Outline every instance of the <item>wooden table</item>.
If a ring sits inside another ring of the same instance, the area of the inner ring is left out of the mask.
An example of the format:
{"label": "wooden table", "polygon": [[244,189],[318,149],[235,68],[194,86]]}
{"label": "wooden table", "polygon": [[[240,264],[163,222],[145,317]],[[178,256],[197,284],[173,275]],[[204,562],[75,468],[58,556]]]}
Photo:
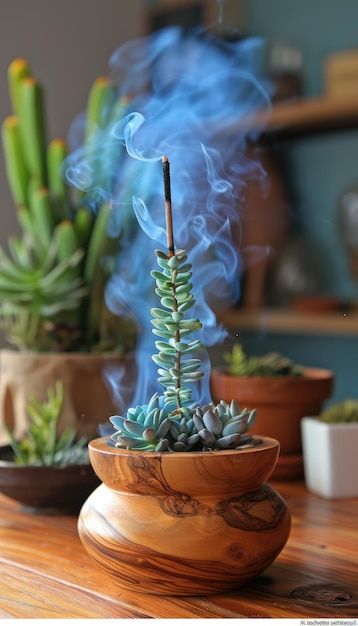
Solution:
{"label": "wooden table", "polygon": [[49,516],[27,512],[10,499],[0,495],[0,618],[241,618],[299,618],[330,617],[358,618],[358,500],[328,501],[307,492],[303,482],[271,483],[286,500],[292,514],[292,530],[288,543],[275,562],[254,582],[233,592],[205,597],[158,597],[124,591],[90,559],[79,540],[76,529],[77,517],[63,515]]}

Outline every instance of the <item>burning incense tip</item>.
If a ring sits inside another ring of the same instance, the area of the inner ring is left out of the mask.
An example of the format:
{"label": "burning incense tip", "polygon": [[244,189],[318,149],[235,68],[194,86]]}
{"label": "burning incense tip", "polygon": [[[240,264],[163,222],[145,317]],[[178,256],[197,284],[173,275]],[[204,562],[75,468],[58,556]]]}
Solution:
{"label": "burning incense tip", "polygon": [[169,257],[174,256],[175,251],[174,244],[173,226],[172,219],[171,193],[170,176],[170,167],[168,158],[164,155],[162,158],[164,188],[165,206],[166,226],[168,253]]}
{"label": "burning incense tip", "polygon": [[171,201],[171,194],[170,173],[170,166],[168,158],[165,156],[163,156],[162,159],[163,172],[164,182],[164,190],[165,200],[167,201]]}

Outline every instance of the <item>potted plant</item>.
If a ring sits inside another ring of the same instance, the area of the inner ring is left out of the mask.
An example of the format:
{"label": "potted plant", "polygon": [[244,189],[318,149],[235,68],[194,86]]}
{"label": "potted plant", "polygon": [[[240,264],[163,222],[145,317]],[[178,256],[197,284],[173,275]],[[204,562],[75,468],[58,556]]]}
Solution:
{"label": "potted plant", "polygon": [[89,455],[95,471],[103,482],[88,498],[81,509],[78,522],[79,535],[86,549],[102,568],[116,578],[120,586],[143,592],[170,595],[196,595],[219,592],[240,586],[259,574],[275,559],[286,543],[290,529],[290,516],[286,505],[277,492],[266,483],[277,461],[279,443],[271,437],[247,435],[256,417],[256,410],[240,409],[237,401],[199,404],[192,401],[192,390],[202,378],[200,352],[203,347],[199,339],[188,341],[189,335],[201,329],[201,321],[186,315],[195,302],[192,292],[191,265],[184,250],[175,250],[168,190],[169,162],[165,157],[163,163],[166,199],[168,254],[157,249],[156,256],[159,268],[151,271],[161,306],[150,309],[158,353],[152,357],[158,368],[158,380],[164,389],[162,395],[156,392],[145,404],[129,408],[125,416],[115,415],[110,420],[115,430],[110,437],[102,437],[89,442]]}
{"label": "potted plant", "polygon": [[63,401],[63,383],[57,380],[55,386],[48,389],[46,402],[40,402],[34,394],[29,399],[27,409],[29,420],[27,432],[21,441],[17,440],[11,430],[7,428],[11,444],[0,447],[0,491],[7,496],[19,502],[22,506],[43,512],[49,510],[76,511],[86,498],[99,482],[89,462],[86,437],[78,438],[75,429],[67,427],[59,438],[57,428]]}
{"label": "potted plant", "polygon": [[259,357],[246,355],[240,343],[234,343],[231,352],[226,351],[222,356],[227,365],[212,368],[210,382],[213,400],[233,398],[240,398],[240,403],[249,408],[255,406],[259,414],[252,432],[258,432],[278,439],[280,443],[280,455],[273,477],[279,479],[291,479],[303,477],[302,445],[300,424],[303,416],[320,412],[324,403],[333,393],[334,373],[327,369],[303,367],[294,363],[289,359],[277,353],[272,353]]}
{"label": "potted plant", "polygon": [[353,498],[358,496],[358,473],[357,458],[358,436],[358,400],[348,398],[337,402],[328,407],[318,416],[305,416],[301,423],[302,433],[303,455],[305,481],[308,489],[316,494],[329,499]]}
{"label": "potted plant", "polygon": [[[120,363],[123,355],[135,346],[135,329],[130,319],[112,314],[106,305],[105,291],[119,248],[119,238],[109,236],[108,227],[111,216],[111,206],[101,198],[91,203],[85,193],[78,194],[65,180],[64,173],[67,151],[66,141],[56,138],[47,145],[43,89],[25,59],[17,58],[8,66],[9,89],[13,112],[2,123],[3,147],[8,180],[22,233],[8,238],[8,251],[0,248],[0,326],[12,348],[1,351],[0,412],[5,423],[13,429],[19,439],[26,430],[26,405],[30,392],[44,398],[46,388],[60,378],[66,387],[60,429],[70,425],[78,427],[78,422],[85,414],[89,419],[82,424],[85,434],[94,435],[99,412],[103,409],[112,411],[116,408],[104,379],[104,368]],[[102,119],[106,101],[113,97],[108,80],[98,79],[93,85],[89,95],[86,120],[86,148],[89,153]],[[4,428],[0,423],[0,442],[7,438]]]}

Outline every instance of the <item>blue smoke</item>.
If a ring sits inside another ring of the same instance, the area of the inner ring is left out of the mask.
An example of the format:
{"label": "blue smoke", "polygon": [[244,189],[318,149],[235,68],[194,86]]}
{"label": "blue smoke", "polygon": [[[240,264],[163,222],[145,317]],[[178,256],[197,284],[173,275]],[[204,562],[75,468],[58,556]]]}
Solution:
{"label": "blue smoke", "polygon": [[[254,178],[264,183],[265,176],[260,164],[247,157],[247,143],[257,138],[257,129],[238,127],[238,123],[259,109],[270,107],[268,96],[258,78],[253,62],[255,51],[262,46],[257,38],[231,42],[220,40],[202,30],[186,35],[176,26],[122,45],[111,57],[109,75],[115,90],[115,99],[103,112],[102,126],[96,130],[92,148],[85,144],[83,133],[84,115],[79,116],[72,126],[69,141],[72,148],[67,170],[68,180],[84,192],[86,201],[95,207],[104,202],[110,202],[112,209],[112,235],[120,238],[121,250],[107,293],[108,307],[118,315],[130,312],[138,326],[138,383],[134,403],[145,403],[156,389],[156,369],[149,356],[155,352],[150,309],[158,303],[150,270],[156,266],[154,249],[166,250],[165,218],[161,158],[165,154],[170,162],[175,248],[186,249],[193,267],[196,307],[190,312],[204,323],[199,338],[208,347],[222,341],[226,331],[217,321],[216,315],[239,299],[243,265],[240,247],[241,228],[240,217],[243,193],[248,180]],[[200,392],[200,401],[210,401],[208,375]]]}

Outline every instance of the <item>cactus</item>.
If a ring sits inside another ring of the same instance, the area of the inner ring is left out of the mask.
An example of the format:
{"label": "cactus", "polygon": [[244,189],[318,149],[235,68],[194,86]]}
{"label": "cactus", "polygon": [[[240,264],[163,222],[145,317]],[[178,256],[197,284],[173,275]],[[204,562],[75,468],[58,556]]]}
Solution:
{"label": "cactus", "polygon": [[2,127],[2,138],[5,156],[6,171],[10,189],[16,206],[20,207],[26,205],[27,201],[27,193],[29,178],[29,173],[26,165],[22,149],[18,117],[11,115],[4,120]]}
{"label": "cactus", "polygon": [[227,364],[226,371],[229,375],[236,376],[291,376],[300,377],[304,375],[304,368],[294,363],[289,359],[276,352],[269,353],[260,357],[254,356],[248,357],[239,343],[234,344],[231,352],[224,352],[223,359]]}
{"label": "cactus", "polygon": [[60,218],[65,218],[68,214],[70,210],[69,197],[69,191],[64,179],[63,165],[67,156],[67,147],[65,141],[59,138],[56,138],[50,142],[47,152],[47,165],[48,171],[49,189],[56,215]]}
{"label": "cactus", "polygon": [[44,115],[44,100],[42,87],[36,79],[32,76],[27,76],[19,83],[19,111],[18,115],[20,131],[25,160],[30,176],[35,184],[41,186],[47,185],[46,152],[46,133]]}
{"label": "cactus", "polygon": [[[13,112],[2,123],[2,138],[7,176],[19,223],[22,230],[22,237],[8,237],[8,253],[0,247],[0,326],[9,342],[18,348],[39,351],[98,351],[111,350],[126,351],[134,346],[136,333],[133,323],[126,319],[114,318],[107,309],[104,296],[109,273],[109,262],[119,251],[119,241],[108,236],[108,225],[111,212],[109,207],[100,203],[93,210],[86,206],[84,194],[80,197],[81,203],[77,204],[71,196],[71,190],[65,181],[63,171],[68,148],[62,138],[52,139],[47,147],[44,91],[38,80],[34,77],[26,60],[18,58],[11,63],[8,70],[8,85]],[[114,98],[108,78],[96,80],[89,94],[86,139],[87,149],[95,143],[95,133]],[[103,266],[101,258],[105,256],[107,263]]]}

